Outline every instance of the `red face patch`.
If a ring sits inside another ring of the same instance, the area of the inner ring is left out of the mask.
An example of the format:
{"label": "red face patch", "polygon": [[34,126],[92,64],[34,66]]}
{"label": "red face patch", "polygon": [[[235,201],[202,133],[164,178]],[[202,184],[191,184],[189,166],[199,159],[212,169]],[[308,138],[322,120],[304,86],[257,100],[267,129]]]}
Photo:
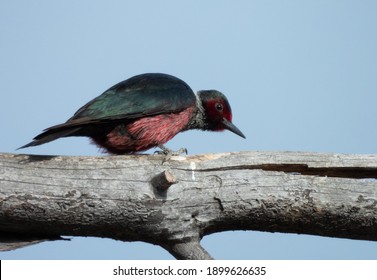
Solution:
{"label": "red face patch", "polygon": [[232,113],[229,104],[225,100],[221,99],[215,99],[213,100],[209,100],[203,104],[205,110],[207,115],[208,122],[213,125],[215,131],[216,130],[223,130],[224,128],[222,121],[224,118],[230,122],[232,121]]}

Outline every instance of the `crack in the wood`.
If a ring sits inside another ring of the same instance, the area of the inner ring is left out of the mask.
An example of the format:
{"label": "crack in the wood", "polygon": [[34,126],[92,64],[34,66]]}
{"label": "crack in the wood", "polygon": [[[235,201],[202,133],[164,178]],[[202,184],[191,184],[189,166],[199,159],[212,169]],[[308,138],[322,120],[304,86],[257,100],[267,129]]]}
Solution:
{"label": "crack in the wood", "polygon": [[[334,177],[356,179],[377,179],[377,168],[373,167],[310,167],[306,164],[261,164],[259,165],[250,165],[228,166],[224,167],[196,169],[197,172],[223,171],[232,170],[255,170],[274,171],[283,172],[296,175],[307,175],[327,177]],[[188,171],[190,169],[182,169]]]}
{"label": "crack in the wood", "polygon": [[44,182],[43,183],[33,182],[29,182],[21,180],[12,180],[1,178],[0,177],[1,181],[2,181],[14,183],[25,184],[39,185],[44,186],[61,187],[68,188],[68,186],[66,185],[53,184],[49,184]]}
{"label": "crack in the wood", "polygon": [[221,211],[224,211],[224,207],[220,198],[216,197],[214,197],[214,201],[215,199],[219,204],[219,206]]}
{"label": "crack in the wood", "polygon": [[[222,177],[220,177],[216,175],[209,175],[211,176],[207,176],[206,179],[209,182],[207,183],[211,182],[215,183],[215,187],[217,184],[217,190],[213,198],[215,200],[218,202],[220,210],[223,211],[225,209],[219,194],[220,194],[222,186],[223,186],[223,182],[221,178]],[[211,183],[208,185],[212,185]]]}

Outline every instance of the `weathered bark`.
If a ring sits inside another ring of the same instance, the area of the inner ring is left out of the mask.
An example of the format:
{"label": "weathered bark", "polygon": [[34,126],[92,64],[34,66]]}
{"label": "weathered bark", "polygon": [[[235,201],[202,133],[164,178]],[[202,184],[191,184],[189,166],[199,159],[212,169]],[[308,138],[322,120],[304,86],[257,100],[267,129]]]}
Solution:
{"label": "weathered bark", "polygon": [[204,235],[227,230],[257,230],[262,231],[300,233],[355,239],[377,240],[377,155],[351,155],[284,152],[243,152],[182,157],[174,157],[162,165],[162,157],[153,155],[85,157],[38,156],[28,155],[0,154],[0,243],[0,249],[5,250],[20,247],[40,241],[58,239],[61,235],[106,237],[126,241],[144,241],[162,246],[179,259],[211,259],[210,255],[198,243]]}

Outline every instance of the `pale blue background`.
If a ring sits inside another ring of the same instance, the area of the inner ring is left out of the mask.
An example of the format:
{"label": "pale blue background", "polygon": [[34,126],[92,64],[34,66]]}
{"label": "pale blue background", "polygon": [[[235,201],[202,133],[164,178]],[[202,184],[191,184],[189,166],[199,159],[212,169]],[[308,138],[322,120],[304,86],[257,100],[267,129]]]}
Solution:
{"label": "pale blue background", "polygon": [[[226,94],[233,108],[235,124],[248,136],[245,140],[231,133],[188,132],[178,135],[167,145],[171,148],[187,147],[191,154],[247,150],[277,150],[352,153],[377,153],[376,113],[377,95],[377,1],[265,1],[34,1],[0,0],[0,89],[1,99],[0,122],[1,133],[0,152],[15,152],[16,148],[28,142],[45,128],[65,121],[80,107],[112,85],[133,75],[148,72],[166,72],[182,78],[195,90],[216,88]],[[291,234],[251,232],[228,232],[204,237],[202,244],[216,259],[377,259],[377,243]],[[104,239],[74,237],[72,242],[48,242],[7,253],[0,253],[0,259],[172,259],[170,255],[159,247],[141,243],[125,243]],[[85,138],[59,140],[42,146],[19,151],[23,153],[73,155],[98,155],[98,149]]]}

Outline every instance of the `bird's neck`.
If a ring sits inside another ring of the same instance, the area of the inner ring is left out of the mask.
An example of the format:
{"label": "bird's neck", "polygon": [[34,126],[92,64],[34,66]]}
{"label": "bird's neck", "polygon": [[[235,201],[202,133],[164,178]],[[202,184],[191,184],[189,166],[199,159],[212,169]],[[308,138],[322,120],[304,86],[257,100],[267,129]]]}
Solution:
{"label": "bird's neck", "polygon": [[208,125],[206,121],[206,114],[204,108],[200,99],[198,95],[196,95],[196,101],[195,108],[193,112],[192,117],[188,123],[185,129],[186,130],[193,129],[197,129],[206,130],[208,127]]}

